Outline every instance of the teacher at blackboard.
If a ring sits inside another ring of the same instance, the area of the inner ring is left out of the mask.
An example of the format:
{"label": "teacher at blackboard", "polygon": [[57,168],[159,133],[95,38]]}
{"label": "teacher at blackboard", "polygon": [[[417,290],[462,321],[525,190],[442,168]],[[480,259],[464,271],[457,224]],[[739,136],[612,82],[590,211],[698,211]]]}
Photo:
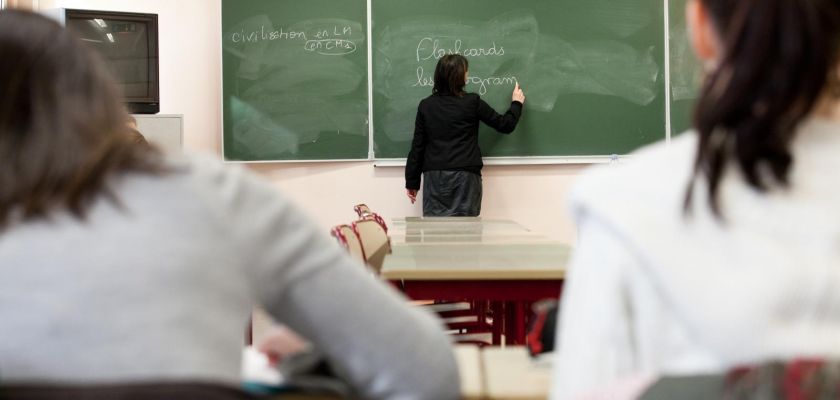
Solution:
{"label": "teacher at blackboard", "polygon": [[407,194],[411,202],[415,203],[423,175],[423,216],[479,216],[481,208],[482,190],[481,171],[483,164],[478,141],[479,120],[501,133],[509,134],[514,130],[519,120],[525,99],[524,94],[517,83],[513,91],[511,106],[505,114],[499,114],[476,94],[463,91],[468,78],[468,60],[459,54],[445,55],[439,60],[435,71],[432,95],[422,100],[418,107],[411,150],[408,155],[405,173]]}

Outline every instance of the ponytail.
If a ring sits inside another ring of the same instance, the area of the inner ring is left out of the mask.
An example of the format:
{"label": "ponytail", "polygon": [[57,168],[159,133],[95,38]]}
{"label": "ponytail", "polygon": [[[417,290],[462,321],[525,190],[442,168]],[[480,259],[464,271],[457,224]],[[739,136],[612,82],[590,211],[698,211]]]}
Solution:
{"label": "ponytail", "polygon": [[707,78],[694,114],[694,125],[699,137],[698,151],[685,199],[685,212],[690,213],[695,182],[700,176],[708,182],[708,202],[714,214],[721,217],[718,195],[722,177],[731,160],[740,168],[748,184],[759,191],[767,191],[772,185],[787,186],[789,172],[793,162],[790,146],[797,127],[813,110],[822,97],[838,88],[828,89],[837,83],[840,48],[840,0],[696,0],[702,2],[716,26],[723,46],[720,64]]}

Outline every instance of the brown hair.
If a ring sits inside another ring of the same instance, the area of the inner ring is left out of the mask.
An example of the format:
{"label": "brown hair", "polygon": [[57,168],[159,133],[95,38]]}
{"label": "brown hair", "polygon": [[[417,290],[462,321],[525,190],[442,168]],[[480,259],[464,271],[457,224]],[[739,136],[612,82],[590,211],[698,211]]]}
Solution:
{"label": "brown hair", "polygon": [[116,87],[104,65],[80,40],[74,37],[53,21],[31,12],[7,10],[0,12],[0,126],[0,160],[4,161],[0,173],[0,228],[4,227],[13,213],[26,220],[45,216],[58,209],[66,209],[81,219],[92,201],[101,193],[116,201],[105,185],[109,177],[121,172],[131,171],[158,173],[163,171],[156,150],[133,143],[127,133],[127,115]]}
{"label": "brown hair", "polygon": [[128,130],[128,136],[131,142],[138,144],[140,144],[146,146],[150,146],[150,145],[142,133],[135,129],[129,127]]}
{"label": "brown hair", "polygon": [[700,175],[708,181],[708,202],[715,215],[721,216],[718,200],[718,192],[724,171],[732,161],[740,168],[748,184],[759,191],[767,191],[772,185],[787,186],[789,171],[794,161],[789,147],[798,125],[809,116],[836,77],[840,51],[840,3],[836,0],[696,0],[702,2],[709,13],[721,39],[723,51],[719,66],[707,78],[694,114],[694,125],[699,135],[699,144],[692,177],[686,194],[685,211],[690,212],[694,183]]}
{"label": "brown hair", "polygon": [[450,54],[442,57],[438,62],[435,71],[433,93],[436,94],[449,93],[458,95],[464,94],[464,88],[466,84],[465,77],[469,64],[466,58],[458,54]]}

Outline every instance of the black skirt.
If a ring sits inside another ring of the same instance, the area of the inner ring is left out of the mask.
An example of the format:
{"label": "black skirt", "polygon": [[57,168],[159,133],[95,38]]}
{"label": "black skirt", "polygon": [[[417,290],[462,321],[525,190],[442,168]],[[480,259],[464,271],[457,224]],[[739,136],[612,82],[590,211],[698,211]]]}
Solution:
{"label": "black skirt", "polygon": [[436,170],[423,172],[423,216],[428,217],[461,216],[478,216],[481,210],[482,190],[482,179],[480,175],[473,172],[456,170]]}

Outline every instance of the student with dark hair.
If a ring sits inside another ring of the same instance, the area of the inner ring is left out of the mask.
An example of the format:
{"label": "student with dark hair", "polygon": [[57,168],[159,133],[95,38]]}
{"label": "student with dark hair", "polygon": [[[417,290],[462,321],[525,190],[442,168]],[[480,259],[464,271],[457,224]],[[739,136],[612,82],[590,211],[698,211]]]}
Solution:
{"label": "student with dark hair", "polygon": [[85,384],[175,381],[210,382],[239,386],[244,327],[255,302],[313,344],[362,399],[452,399],[458,396],[458,375],[449,340],[436,320],[371,278],[276,189],[241,169],[227,169],[216,161],[192,158],[167,159],[148,146],[136,145],[126,132],[126,115],[115,85],[102,63],[77,39],[45,17],[23,11],[0,11],[0,226],[0,373],[4,385],[48,383]]}
{"label": "student with dark hair", "polygon": [[525,97],[517,82],[513,92],[511,106],[504,115],[498,114],[476,94],[466,93],[464,89],[468,78],[468,60],[459,54],[442,56],[435,69],[433,94],[419,103],[415,124],[415,131],[405,171],[407,195],[414,204],[423,177],[423,216],[476,216],[480,214],[482,194],[481,171],[483,164],[478,143],[479,122],[483,122],[501,133],[511,133],[518,123]]}
{"label": "student with dark hair", "polygon": [[796,358],[840,358],[840,165],[840,3],[836,0],[691,0],[687,12],[693,48],[709,69],[694,116],[694,131],[639,151],[624,165],[599,168],[583,177],[574,192],[572,202],[580,236],[570,268],[562,309],[553,399],[569,399],[622,377],[638,374],[717,374],[737,365]]}

